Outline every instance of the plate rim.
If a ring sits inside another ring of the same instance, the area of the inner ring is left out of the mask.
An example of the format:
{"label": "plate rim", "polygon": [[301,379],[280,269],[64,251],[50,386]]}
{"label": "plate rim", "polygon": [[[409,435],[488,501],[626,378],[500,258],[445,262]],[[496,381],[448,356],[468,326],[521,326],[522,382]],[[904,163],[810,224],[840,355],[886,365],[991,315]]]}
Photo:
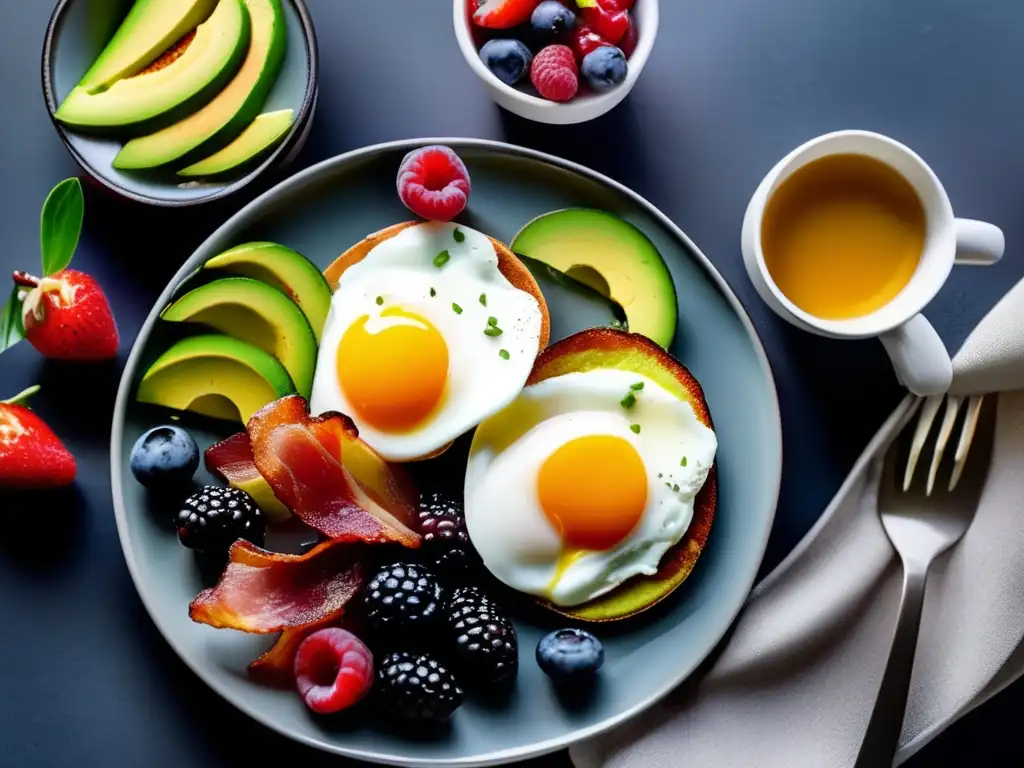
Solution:
{"label": "plate rim", "polygon": [[44,101],[49,119],[65,148],[82,170],[93,180],[108,190],[131,201],[162,208],[189,208],[224,199],[242,190],[274,167],[279,161],[288,159],[299,150],[307,137],[317,102],[319,82],[319,45],[312,17],[305,0],[281,0],[293,4],[299,17],[306,45],[307,77],[303,101],[285,138],[256,166],[243,176],[206,195],[190,199],[173,199],[135,192],[109,178],[84,157],[70,139],[74,131],[70,131],[56,119],[55,114],[58,108],[53,70],[53,58],[59,29],[63,23],[66,11],[76,0],[59,0],[50,17],[44,37],[40,72]]}
{"label": "plate rim", "polygon": [[[167,643],[192,672],[223,699],[259,723],[288,738],[314,748],[353,759],[408,768],[473,768],[517,762],[549,754],[606,732],[640,715],[668,695],[694,673],[721,643],[740,614],[753,587],[765,553],[777,510],[783,465],[780,403],[770,363],[755,327],[742,303],[706,255],[666,214],[633,190],[605,175],[577,163],[542,152],[496,140],[448,137],[395,140],[362,147],[329,158],[293,174],[256,198],[215,229],[190,255],[162,292],[136,336],[120,379],[112,418],[111,439],[111,488],[119,541],[133,584],[148,614]],[[768,388],[777,459],[773,468],[774,487],[769,499],[770,509],[763,530],[759,530],[759,557],[750,561],[741,577],[745,587],[743,600],[728,610],[729,617],[714,644],[695,662],[648,697],[623,712],[591,725],[538,743],[473,756],[450,759],[404,757],[342,746],[292,731],[265,716],[243,698],[238,698],[200,668],[168,635],[141,580],[128,532],[122,478],[123,433],[132,382],[145,346],[139,341],[150,336],[162,307],[195,268],[195,264],[225,230],[236,228],[258,210],[298,189],[323,174],[382,153],[413,149],[434,144],[487,150],[536,160],[577,174],[608,187],[632,200],[687,246],[730,305],[750,339]]]}

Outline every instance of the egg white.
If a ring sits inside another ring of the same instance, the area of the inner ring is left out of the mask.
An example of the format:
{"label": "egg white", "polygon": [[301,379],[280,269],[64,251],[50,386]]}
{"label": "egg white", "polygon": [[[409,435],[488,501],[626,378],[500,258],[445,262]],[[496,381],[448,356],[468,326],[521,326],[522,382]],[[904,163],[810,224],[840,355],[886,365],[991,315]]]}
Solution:
{"label": "egg white", "polygon": [[[596,599],[636,575],[654,575],[664,554],[683,538],[693,519],[695,497],[706,481],[717,451],[716,434],[697,419],[692,407],[649,378],[621,370],[604,369],[566,374],[528,386],[510,406],[481,424],[475,436],[467,468],[465,503],[467,530],[486,567],[503,583],[521,592],[542,597],[559,606],[574,606]],[[641,520],[625,539],[608,551],[588,551],[566,565],[560,565],[565,546],[540,506],[537,487],[538,472],[547,458],[564,443],[586,435],[613,435],[629,441],[639,453],[647,472],[648,496]],[[632,409],[623,408],[621,401],[632,385],[643,382]],[[638,434],[630,426],[641,425]]]}
{"label": "egg white", "polygon": [[[535,297],[514,287],[498,270],[498,257],[491,240],[476,230],[447,223],[428,222],[413,226],[374,247],[365,258],[345,271],[333,296],[320,347],[310,404],[313,414],[336,410],[353,418],[364,441],[389,462],[413,461],[435,452],[511,402],[524,386],[539,350],[542,314]],[[358,418],[339,385],[336,362],[338,346],[346,331],[363,316],[368,316],[367,329],[372,333],[390,322],[381,312],[396,307],[431,321],[443,337],[449,352],[448,386],[442,403],[424,422],[408,432],[382,432]],[[485,334],[489,317],[497,318],[504,334],[493,338]],[[435,257],[445,249],[451,257],[442,267],[434,264]],[[456,227],[465,235],[461,242],[454,240]],[[509,352],[507,361],[498,354],[503,348]],[[452,308],[455,303],[462,309],[461,315]],[[479,296],[486,295],[486,307]]]}

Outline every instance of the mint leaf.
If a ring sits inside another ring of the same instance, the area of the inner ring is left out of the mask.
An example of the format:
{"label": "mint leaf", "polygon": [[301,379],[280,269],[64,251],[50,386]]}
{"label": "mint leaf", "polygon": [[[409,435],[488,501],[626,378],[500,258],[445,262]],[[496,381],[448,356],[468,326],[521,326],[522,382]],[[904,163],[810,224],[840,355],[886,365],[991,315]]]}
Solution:
{"label": "mint leaf", "polygon": [[22,320],[22,302],[19,297],[19,288],[15,285],[10,298],[0,313],[0,353],[25,338]]}
{"label": "mint leaf", "polygon": [[84,217],[84,199],[80,181],[76,178],[70,178],[60,183],[51,191],[44,204],[41,216],[41,242],[42,270],[46,277],[67,268],[78,245]]}
{"label": "mint leaf", "polygon": [[598,8],[599,6],[598,0],[576,0],[577,7],[581,8]]}

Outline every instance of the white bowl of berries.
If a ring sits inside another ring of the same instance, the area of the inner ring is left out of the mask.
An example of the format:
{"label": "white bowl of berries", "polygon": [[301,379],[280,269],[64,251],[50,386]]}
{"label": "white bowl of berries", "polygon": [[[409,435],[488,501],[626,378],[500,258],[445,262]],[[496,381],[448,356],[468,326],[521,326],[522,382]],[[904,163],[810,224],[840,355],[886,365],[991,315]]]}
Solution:
{"label": "white bowl of berries", "polygon": [[465,59],[499,106],[528,119],[551,124],[570,124],[584,122],[601,116],[619,104],[633,88],[653,49],[659,25],[659,0],[453,0],[456,37]]}

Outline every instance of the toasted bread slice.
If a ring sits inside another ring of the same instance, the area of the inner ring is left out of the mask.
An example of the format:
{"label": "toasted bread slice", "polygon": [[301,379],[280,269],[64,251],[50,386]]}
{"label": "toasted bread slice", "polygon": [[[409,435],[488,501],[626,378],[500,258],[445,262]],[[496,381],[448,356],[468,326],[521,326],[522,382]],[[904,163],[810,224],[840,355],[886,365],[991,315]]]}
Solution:
{"label": "toasted bread slice", "polygon": [[[698,420],[710,429],[714,429],[702,388],[688,369],[659,346],[643,336],[612,329],[592,329],[574,335],[549,347],[538,358],[527,385],[569,373],[608,368],[632,371],[650,378],[691,406]],[[684,537],[665,554],[656,575],[634,577],[607,594],[581,605],[569,607],[557,606],[546,601],[539,601],[548,609],[578,621],[591,622],[608,622],[631,617],[650,608],[670,595],[690,574],[707,541],[717,506],[717,461],[694,502],[694,517]]]}
{"label": "toasted bread slice", "polygon": [[[532,295],[538,303],[542,316],[539,351],[543,351],[550,343],[550,316],[547,304],[536,281],[528,269],[506,245],[495,239],[488,237],[493,244],[498,257],[498,269],[514,287]],[[394,237],[407,228],[424,223],[420,221],[406,221],[386,228],[370,235],[346,251],[324,270],[324,275],[331,286],[332,291],[337,290],[342,276],[347,269],[365,259],[376,246]],[[451,447],[452,443],[448,443],[435,451],[416,460],[421,462],[441,455]]]}

